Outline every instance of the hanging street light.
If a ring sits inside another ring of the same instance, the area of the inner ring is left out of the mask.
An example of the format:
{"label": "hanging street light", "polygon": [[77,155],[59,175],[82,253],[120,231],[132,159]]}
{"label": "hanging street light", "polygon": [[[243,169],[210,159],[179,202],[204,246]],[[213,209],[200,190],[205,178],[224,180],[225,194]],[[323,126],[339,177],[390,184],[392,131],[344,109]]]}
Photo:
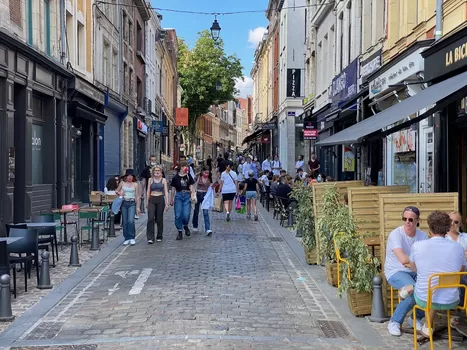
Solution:
{"label": "hanging street light", "polygon": [[210,29],[211,33],[212,39],[217,42],[219,38],[221,29],[217,20],[218,19],[215,19]]}

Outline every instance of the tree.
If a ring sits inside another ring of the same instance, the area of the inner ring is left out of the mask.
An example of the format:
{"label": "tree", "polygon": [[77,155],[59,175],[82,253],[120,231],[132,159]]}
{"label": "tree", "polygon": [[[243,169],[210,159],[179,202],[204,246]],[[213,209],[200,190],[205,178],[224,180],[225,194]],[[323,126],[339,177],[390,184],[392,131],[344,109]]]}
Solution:
{"label": "tree", "polygon": [[221,104],[235,99],[236,90],[235,85],[237,77],[243,79],[242,68],[239,58],[234,55],[225,55],[223,42],[220,38],[217,42],[212,39],[209,31],[206,30],[199,33],[199,37],[194,47],[190,49],[183,39],[179,39],[178,60],[178,65],[179,83],[183,89],[182,100],[182,106],[188,108],[189,114],[189,132],[192,136],[195,130],[196,118],[203,114],[208,112],[210,106],[214,104]]}

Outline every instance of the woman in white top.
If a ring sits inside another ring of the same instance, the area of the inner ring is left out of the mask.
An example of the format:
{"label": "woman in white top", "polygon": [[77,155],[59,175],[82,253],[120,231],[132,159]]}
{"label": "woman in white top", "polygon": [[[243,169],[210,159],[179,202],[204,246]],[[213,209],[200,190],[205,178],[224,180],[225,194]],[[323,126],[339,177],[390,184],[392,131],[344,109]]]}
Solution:
{"label": "woman in white top", "polygon": [[230,214],[232,207],[233,200],[237,192],[238,186],[237,178],[237,174],[232,170],[233,164],[232,162],[227,162],[226,169],[221,175],[219,183],[220,185],[218,192],[222,194],[224,204],[224,208],[226,212],[226,221],[230,221]]}
{"label": "woman in white top", "polygon": [[135,245],[135,214],[140,215],[140,200],[139,187],[133,169],[127,169],[124,179],[119,185],[116,192],[119,196],[123,196],[123,202],[121,208],[123,223],[123,232],[124,240],[123,245]]}

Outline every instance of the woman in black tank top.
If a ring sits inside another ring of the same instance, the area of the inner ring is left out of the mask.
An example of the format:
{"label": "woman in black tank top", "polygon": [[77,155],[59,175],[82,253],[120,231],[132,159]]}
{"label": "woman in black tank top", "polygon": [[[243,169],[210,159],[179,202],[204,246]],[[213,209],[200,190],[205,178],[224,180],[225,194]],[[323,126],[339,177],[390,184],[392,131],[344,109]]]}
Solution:
{"label": "woman in black tank top", "polygon": [[166,179],[162,177],[163,172],[161,167],[157,165],[151,169],[152,176],[149,180],[148,185],[147,196],[148,200],[147,205],[148,210],[147,233],[148,244],[153,244],[155,235],[154,230],[155,223],[157,223],[157,236],[156,240],[159,242],[162,241],[163,231],[163,213],[168,210],[168,188]]}

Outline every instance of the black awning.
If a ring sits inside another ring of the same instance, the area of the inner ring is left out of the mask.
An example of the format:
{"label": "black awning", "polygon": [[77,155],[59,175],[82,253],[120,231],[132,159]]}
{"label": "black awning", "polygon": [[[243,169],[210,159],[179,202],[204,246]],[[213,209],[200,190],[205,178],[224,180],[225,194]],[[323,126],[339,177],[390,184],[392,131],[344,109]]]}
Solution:
{"label": "black awning", "polygon": [[242,145],[251,141],[255,139],[265,131],[261,129],[259,129],[250,135],[244,138]]}
{"label": "black awning", "polygon": [[73,101],[68,104],[69,113],[73,117],[80,117],[95,122],[102,124],[105,124],[107,117],[105,114],[92,108],[81,103],[77,101]]}
{"label": "black awning", "polygon": [[[376,133],[389,126],[401,121],[407,117],[433,104],[437,103],[437,107],[431,108],[429,112],[433,113],[446,105],[447,101],[441,104],[438,102],[448,97],[457,98],[455,93],[467,86],[467,72],[466,72],[429,87],[417,94],[399,103],[394,105],[379,113],[325,139],[316,143],[317,146],[328,146],[360,143],[370,135]],[[428,117],[428,113],[424,113],[424,117]]]}

